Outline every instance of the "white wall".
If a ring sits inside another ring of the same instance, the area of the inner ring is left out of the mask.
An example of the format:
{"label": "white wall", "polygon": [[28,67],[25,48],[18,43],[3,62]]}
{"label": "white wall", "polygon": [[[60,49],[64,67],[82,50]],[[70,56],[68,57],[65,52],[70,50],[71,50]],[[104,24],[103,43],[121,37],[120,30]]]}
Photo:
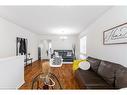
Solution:
{"label": "white wall", "polygon": [[16,55],[16,37],[20,37],[27,38],[28,40],[28,52],[31,53],[31,57],[35,58],[34,59],[34,62],[37,58],[37,54],[38,56],[37,52],[38,40],[38,36],[35,34],[23,28],[19,27],[19,26],[8,21],[2,18],[0,18],[0,58],[14,56]]}
{"label": "white wall", "polygon": [[14,57],[9,57],[1,59],[0,60],[0,89],[17,89],[23,85],[25,81],[24,80],[24,56],[12,56]]}
{"label": "white wall", "polygon": [[114,7],[109,10],[95,22],[80,34],[81,37],[82,34],[87,35],[87,53],[90,57],[91,56],[101,59],[114,62],[127,66],[127,44],[108,45],[103,45],[103,31],[118,25],[123,23],[127,22],[127,7]]}
{"label": "white wall", "polygon": [[38,38],[40,38],[40,41],[44,39],[51,40],[52,42],[52,48],[55,49],[67,49],[65,50],[70,49],[72,49],[72,44],[76,44],[77,36],[68,36],[68,39],[63,41],[63,39],[62,41],[59,37],[61,36],[51,35],[42,35]]}
{"label": "white wall", "polygon": [[55,49],[62,50],[68,50],[72,49],[72,44],[76,44],[77,46],[78,38],[78,37],[74,35],[72,36],[67,36],[68,38],[69,39],[65,40],[64,41],[59,38],[61,36],[51,35],[42,35],[38,38],[40,38],[40,42],[41,44],[41,40],[48,39],[46,40],[51,40],[52,42],[52,49],[55,50]]}

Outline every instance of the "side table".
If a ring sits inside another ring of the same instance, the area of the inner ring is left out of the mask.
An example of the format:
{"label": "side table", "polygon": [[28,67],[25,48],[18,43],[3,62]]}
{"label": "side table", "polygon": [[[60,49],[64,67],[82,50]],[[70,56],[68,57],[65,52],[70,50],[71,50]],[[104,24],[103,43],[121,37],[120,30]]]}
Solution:
{"label": "side table", "polygon": [[27,58],[26,60],[25,58],[26,66],[28,65],[28,61],[32,62],[29,64],[32,66],[32,63],[33,58]]}

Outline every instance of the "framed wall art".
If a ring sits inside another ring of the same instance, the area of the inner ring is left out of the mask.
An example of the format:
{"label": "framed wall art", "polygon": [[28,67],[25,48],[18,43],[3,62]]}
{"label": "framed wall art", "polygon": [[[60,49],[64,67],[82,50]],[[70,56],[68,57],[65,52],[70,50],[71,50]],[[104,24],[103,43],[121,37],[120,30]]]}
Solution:
{"label": "framed wall art", "polygon": [[119,44],[127,44],[127,23],[123,23],[125,24],[122,24],[107,30],[103,32],[103,44],[106,45]]}

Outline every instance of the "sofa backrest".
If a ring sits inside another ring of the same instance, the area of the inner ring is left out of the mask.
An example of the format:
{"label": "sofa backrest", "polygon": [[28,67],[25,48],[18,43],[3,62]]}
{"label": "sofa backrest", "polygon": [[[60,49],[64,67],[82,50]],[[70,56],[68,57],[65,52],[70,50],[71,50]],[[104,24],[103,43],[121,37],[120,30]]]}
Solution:
{"label": "sofa backrest", "polygon": [[101,61],[100,66],[99,64],[98,72],[97,72],[106,82],[112,86],[115,86],[115,82],[114,77],[115,79],[116,68],[120,67],[119,66],[118,64],[106,61]]}
{"label": "sofa backrest", "polygon": [[89,57],[88,56],[87,60],[90,64],[91,69],[96,72],[98,71],[98,68],[100,64],[101,60],[95,58]]}
{"label": "sofa backrest", "polygon": [[73,56],[73,51],[71,50],[54,50],[54,54],[56,52],[60,55],[58,56],[67,57],[69,54],[69,56]]}
{"label": "sofa backrest", "polygon": [[114,62],[105,61],[90,57],[88,57],[87,60],[90,64],[92,70],[102,77],[108,84],[115,88],[119,88],[118,89],[122,88],[127,87],[127,68],[119,64],[113,63]]}
{"label": "sofa backrest", "polygon": [[118,88],[122,88],[127,87],[127,68],[123,66],[120,65],[117,69],[116,74],[115,83],[115,87]]}

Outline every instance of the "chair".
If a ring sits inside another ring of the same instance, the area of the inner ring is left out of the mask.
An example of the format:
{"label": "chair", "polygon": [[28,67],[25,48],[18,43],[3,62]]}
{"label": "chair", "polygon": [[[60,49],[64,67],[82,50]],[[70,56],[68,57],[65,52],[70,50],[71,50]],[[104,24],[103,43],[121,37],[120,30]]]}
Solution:
{"label": "chair", "polygon": [[51,67],[61,67],[62,66],[63,60],[61,56],[54,56],[52,59],[51,58],[49,63]]}
{"label": "chair", "polygon": [[50,89],[48,90],[55,89],[63,89],[58,79],[55,75],[56,74],[50,73],[48,75],[48,80],[47,82],[47,78],[44,73],[41,73],[39,74],[33,79],[31,89],[48,89],[46,90]]}
{"label": "chair", "polygon": [[58,78],[56,78],[58,77],[54,75],[56,74],[51,73],[51,69],[50,71],[51,68],[48,61],[46,61],[42,63],[42,72],[35,77],[32,82],[32,86],[31,89],[62,89],[62,87],[60,83]]}

